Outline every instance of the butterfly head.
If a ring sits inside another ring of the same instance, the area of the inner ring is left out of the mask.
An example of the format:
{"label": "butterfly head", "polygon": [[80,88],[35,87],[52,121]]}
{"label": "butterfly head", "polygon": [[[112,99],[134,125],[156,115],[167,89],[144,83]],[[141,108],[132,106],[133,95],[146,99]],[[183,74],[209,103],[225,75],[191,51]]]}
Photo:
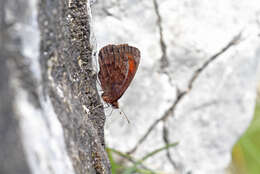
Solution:
{"label": "butterfly head", "polygon": [[111,104],[113,108],[118,109],[119,107],[117,100],[113,101],[113,98],[110,96],[104,93],[102,95],[103,100],[107,103]]}
{"label": "butterfly head", "polygon": [[111,103],[112,107],[116,109],[120,108],[119,107],[118,102],[117,101],[113,101],[115,102]]}

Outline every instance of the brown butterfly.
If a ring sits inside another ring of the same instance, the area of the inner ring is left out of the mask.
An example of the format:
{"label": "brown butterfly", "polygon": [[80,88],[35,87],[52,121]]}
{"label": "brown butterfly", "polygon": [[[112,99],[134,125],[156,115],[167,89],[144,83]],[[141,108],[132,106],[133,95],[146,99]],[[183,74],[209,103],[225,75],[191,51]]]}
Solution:
{"label": "brown butterfly", "polygon": [[124,93],[133,79],[138,67],[140,59],[140,52],[137,48],[130,46],[127,44],[123,44],[119,45],[108,45],[102,48],[99,52],[99,57],[98,61],[99,61],[100,70],[98,74],[98,77],[101,83],[101,86],[103,90],[102,97],[105,102],[111,104],[113,108],[119,108],[118,101],[119,99]]}

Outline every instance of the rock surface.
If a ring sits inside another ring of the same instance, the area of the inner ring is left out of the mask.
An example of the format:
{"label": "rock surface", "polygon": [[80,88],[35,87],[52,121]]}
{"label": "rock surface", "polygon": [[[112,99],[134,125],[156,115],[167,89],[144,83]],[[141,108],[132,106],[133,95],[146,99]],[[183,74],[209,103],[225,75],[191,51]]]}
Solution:
{"label": "rock surface", "polygon": [[50,0],[36,1],[1,0],[0,25],[0,94],[1,98],[0,107],[0,169],[0,173],[12,173],[27,174],[31,173],[44,174],[74,174],[111,173],[109,161],[105,150],[104,137],[104,125],[105,119],[103,110],[96,88],[96,74],[92,67],[92,45],[90,41],[90,29],[89,25],[91,20],[90,2],[85,0],[75,2],[69,1]]}
{"label": "rock surface", "polygon": [[[252,119],[256,94],[257,71],[259,62],[259,42],[260,4],[257,0],[249,1],[244,0],[240,1],[236,0],[204,1],[197,0],[193,1],[152,0],[148,1],[126,0],[119,1],[115,0],[97,1],[92,5],[94,22],[94,28],[98,49],[108,44],[117,44],[126,43],[138,47],[141,52],[141,62],[135,78],[123,97],[119,100],[119,104],[131,121],[130,126],[116,110],[107,118],[106,129],[106,140],[109,146],[125,152],[132,150],[134,157],[140,157],[168,143],[179,142],[178,146],[170,149],[167,153],[161,153],[146,161],[146,165],[160,171],[186,173],[191,172],[195,174],[212,173],[224,173],[230,162],[232,147],[239,137],[246,129]],[[146,133],[146,137],[142,139]]]}

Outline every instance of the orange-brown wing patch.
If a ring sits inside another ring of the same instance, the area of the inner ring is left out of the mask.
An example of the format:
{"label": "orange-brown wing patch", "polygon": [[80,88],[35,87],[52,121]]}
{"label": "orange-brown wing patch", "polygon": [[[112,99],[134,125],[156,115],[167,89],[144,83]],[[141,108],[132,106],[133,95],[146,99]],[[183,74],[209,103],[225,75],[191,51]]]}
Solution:
{"label": "orange-brown wing patch", "polygon": [[124,61],[127,62],[127,68],[128,70],[123,83],[119,86],[117,87],[120,91],[118,92],[118,96],[115,96],[119,99],[124,93],[129,86],[135,75],[136,71],[137,71],[140,60],[140,52],[137,48],[131,47],[129,46],[127,51],[124,53],[123,58],[124,56]]}

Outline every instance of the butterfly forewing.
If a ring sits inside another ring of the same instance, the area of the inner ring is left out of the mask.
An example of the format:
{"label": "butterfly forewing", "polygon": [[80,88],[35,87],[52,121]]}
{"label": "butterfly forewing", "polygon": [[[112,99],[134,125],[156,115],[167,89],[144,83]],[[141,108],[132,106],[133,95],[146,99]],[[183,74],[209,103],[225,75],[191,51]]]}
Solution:
{"label": "butterfly forewing", "polygon": [[106,102],[111,103],[116,102],[123,94],[131,82],[135,74],[139,64],[140,58],[140,52],[137,48],[129,46],[126,43],[121,45],[108,45],[102,48],[99,53],[99,60],[100,70],[98,76],[101,83],[101,86],[104,92],[103,95],[109,96]]}

